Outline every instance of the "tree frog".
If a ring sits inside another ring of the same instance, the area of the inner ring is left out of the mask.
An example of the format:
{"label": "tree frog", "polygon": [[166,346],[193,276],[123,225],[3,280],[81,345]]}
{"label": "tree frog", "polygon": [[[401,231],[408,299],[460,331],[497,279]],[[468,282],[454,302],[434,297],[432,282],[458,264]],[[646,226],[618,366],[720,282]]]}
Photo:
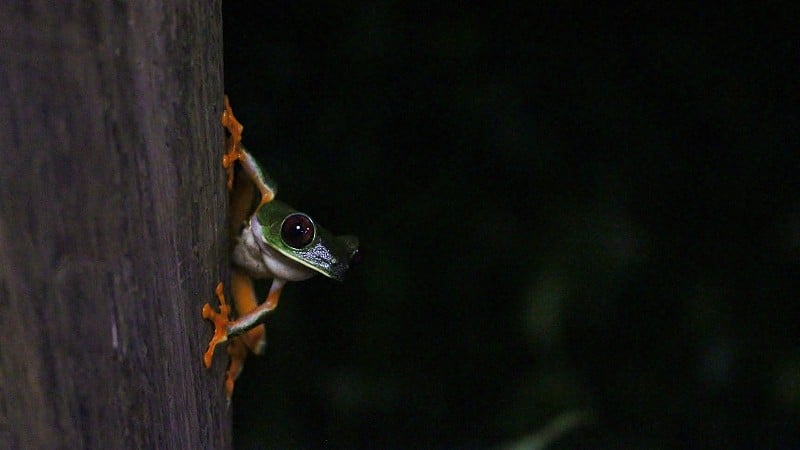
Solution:
{"label": "tree frog", "polygon": [[[229,133],[226,139],[226,152],[223,158],[223,166],[227,171],[227,187],[230,193],[230,235],[232,242],[231,294],[238,318],[230,319],[231,308],[226,301],[222,282],[217,285],[216,292],[220,305],[220,313],[215,312],[208,303],[203,306],[202,317],[213,322],[215,330],[203,358],[206,368],[211,366],[214,350],[218,344],[228,341],[229,365],[226,375],[225,388],[228,399],[232,394],[235,380],[240,373],[249,350],[257,355],[263,353],[265,345],[264,323],[268,314],[277,306],[282,289],[287,282],[305,280],[317,274],[341,281],[350,266],[359,259],[359,240],[353,236],[335,236],[317,224],[310,216],[274,199],[276,194],[276,186],[259,164],[241,144],[242,125],[235,118],[226,95],[222,123]],[[266,301],[259,305],[253,287],[253,279],[273,279]]]}

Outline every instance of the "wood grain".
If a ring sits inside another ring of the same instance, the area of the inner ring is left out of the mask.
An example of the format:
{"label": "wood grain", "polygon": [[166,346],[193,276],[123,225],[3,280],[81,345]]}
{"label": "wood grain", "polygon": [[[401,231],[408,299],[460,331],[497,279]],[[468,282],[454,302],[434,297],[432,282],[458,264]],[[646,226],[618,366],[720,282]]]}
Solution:
{"label": "wood grain", "polygon": [[5,3],[0,7],[0,98],[0,139],[3,143],[0,170],[0,448],[229,448],[230,422],[222,388],[224,357],[217,358],[213,370],[203,369],[200,359],[212,328],[199,317],[202,303],[213,302],[214,284],[228,276],[225,219],[226,198],[224,172],[220,165],[224,132],[218,121],[222,110],[222,29],[220,1],[134,2],[83,1],[58,3],[37,0]]}

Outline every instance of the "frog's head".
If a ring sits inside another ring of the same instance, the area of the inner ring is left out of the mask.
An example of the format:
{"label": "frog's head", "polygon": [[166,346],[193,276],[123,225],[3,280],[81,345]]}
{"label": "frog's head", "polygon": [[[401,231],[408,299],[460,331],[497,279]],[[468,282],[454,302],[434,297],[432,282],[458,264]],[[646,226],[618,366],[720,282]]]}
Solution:
{"label": "frog's head", "polygon": [[298,211],[283,203],[274,200],[261,206],[253,218],[261,232],[260,236],[263,243],[292,261],[323,275],[341,281],[350,266],[360,259],[358,238],[354,236],[336,236],[320,226],[308,215]]}

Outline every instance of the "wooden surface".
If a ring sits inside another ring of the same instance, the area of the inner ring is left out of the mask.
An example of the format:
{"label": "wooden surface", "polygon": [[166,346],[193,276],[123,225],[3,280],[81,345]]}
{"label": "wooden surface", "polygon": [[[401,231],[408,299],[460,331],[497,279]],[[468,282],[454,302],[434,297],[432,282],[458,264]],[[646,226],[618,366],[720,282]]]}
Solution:
{"label": "wooden surface", "polygon": [[220,166],[224,131],[218,122],[223,105],[220,1],[136,2],[81,1],[57,3],[35,0],[27,2],[4,2],[0,8],[0,139],[2,143],[0,170],[0,448],[132,448],[229,448],[230,420],[223,394],[224,351],[218,353],[213,370],[202,369],[201,356],[212,330],[200,317],[201,304],[214,301],[215,282],[227,277],[226,258],[224,173]]}

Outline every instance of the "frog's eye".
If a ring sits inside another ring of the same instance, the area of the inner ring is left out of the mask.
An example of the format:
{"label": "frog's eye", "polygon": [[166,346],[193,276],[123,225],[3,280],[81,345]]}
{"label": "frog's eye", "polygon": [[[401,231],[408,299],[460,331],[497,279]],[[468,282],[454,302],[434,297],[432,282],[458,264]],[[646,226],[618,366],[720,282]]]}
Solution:
{"label": "frog's eye", "polygon": [[302,213],[294,213],[287,216],[283,221],[281,228],[281,239],[288,245],[296,249],[301,249],[307,246],[314,239],[315,231],[314,224],[310,217]]}

